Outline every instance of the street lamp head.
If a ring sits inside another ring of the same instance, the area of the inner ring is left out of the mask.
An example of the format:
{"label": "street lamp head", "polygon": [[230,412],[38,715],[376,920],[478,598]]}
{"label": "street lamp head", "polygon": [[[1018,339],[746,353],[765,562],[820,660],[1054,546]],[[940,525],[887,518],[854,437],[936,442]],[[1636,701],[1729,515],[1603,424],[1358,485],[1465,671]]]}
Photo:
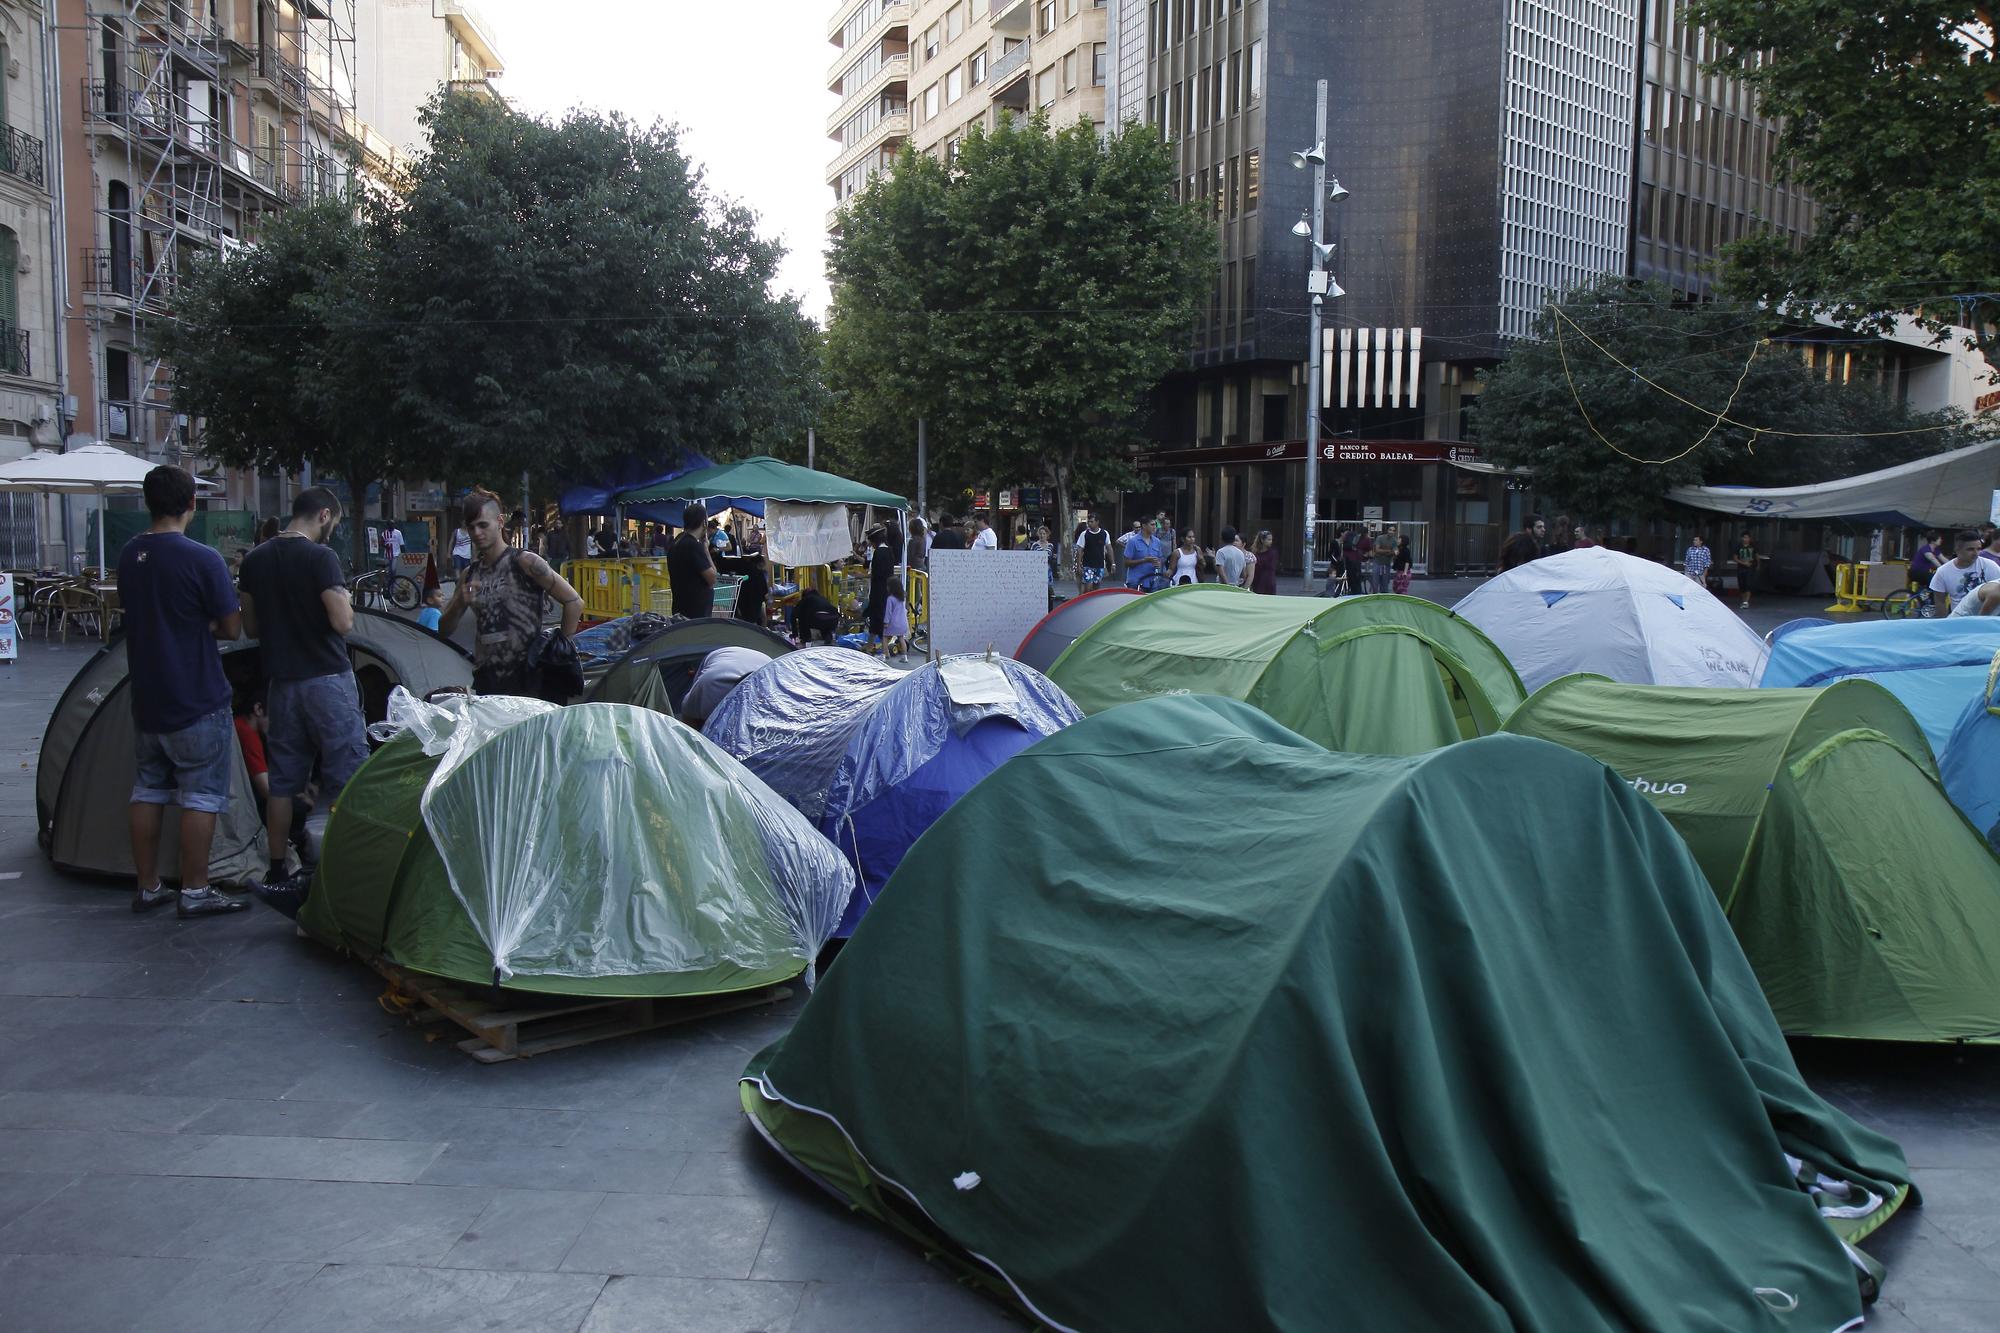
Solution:
{"label": "street lamp head", "polygon": [[1314,145],[1311,149],[1292,153],[1291,158],[1292,165],[1297,169],[1304,169],[1309,166],[1323,166],[1326,161],[1323,142]]}
{"label": "street lamp head", "polygon": [[1323,267],[1330,264],[1336,249],[1335,245],[1331,243],[1316,243],[1314,247],[1316,263]]}
{"label": "street lamp head", "polygon": [[1294,235],[1303,238],[1309,238],[1314,234],[1308,214],[1302,213],[1300,218],[1291,230]]}
{"label": "street lamp head", "polygon": [[1330,200],[1336,201],[1346,197],[1349,193],[1336,178],[1330,181],[1328,196]]}
{"label": "street lamp head", "polygon": [[1328,274],[1327,281],[1328,287],[1327,296],[1331,298],[1339,298],[1345,296],[1345,290]]}

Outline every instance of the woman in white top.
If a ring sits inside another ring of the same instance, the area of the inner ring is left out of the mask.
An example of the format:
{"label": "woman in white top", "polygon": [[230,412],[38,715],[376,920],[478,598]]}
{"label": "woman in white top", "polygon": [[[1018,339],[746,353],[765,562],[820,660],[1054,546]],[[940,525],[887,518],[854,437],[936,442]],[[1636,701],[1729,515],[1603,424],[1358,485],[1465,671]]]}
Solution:
{"label": "woman in white top", "polygon": [[1189,532],[1184,534],[1176,555],[1171,580],[1173,585],[1199,583],[1203,552],[1194,534]]}

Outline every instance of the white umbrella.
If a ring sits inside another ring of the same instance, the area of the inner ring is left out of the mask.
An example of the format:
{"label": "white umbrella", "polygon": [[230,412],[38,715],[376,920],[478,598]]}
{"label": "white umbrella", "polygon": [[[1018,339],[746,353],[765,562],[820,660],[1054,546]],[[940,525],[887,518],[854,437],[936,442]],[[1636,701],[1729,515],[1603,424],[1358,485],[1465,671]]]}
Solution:
{"label": "white umbrella", "polygon": [[[0,467],[0,491],[30,492],[46,494],[93,494],[99,497],[98,569],[105,569],[105,498],[111,494],[127,494],[141,492],[145,476],[158,465],[113,446],[92,443],[60,453],[41,450]],[[196,478],[197,488],[214,489],[214,484]]]}

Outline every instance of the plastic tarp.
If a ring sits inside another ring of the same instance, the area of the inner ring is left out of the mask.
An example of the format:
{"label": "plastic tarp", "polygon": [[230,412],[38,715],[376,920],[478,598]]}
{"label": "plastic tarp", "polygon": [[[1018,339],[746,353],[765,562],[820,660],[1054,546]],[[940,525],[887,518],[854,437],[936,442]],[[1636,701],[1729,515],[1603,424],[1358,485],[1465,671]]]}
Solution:
{"label": "plastic tarp", "polygon": [[1509,718],[1507,730],[1563,743],[1606,764],[1673,822],[1709,879],[1783,1029],[1803,1035],[1909,1041],[2000,1041],[2000,862],[1945,796],[1926,737],[1889,692],[1867,680],[1843,680],[1819,689],[1724,690],[1622,685],[1596,677],[1572,675],[1543,688]]}
{"label": "plastic tarp", "polygon": [[1948,794],[1977,830],[1983,831],[1996,854],[2000,854],[2000,653],[1996,653],[1984,680],[1965,705],[1940,753],[1940,772]]}
{"label": "plastic tarp", "polygon": [[809,819],[817,822],[853,729],[886,692],[904,678],[904,673],[872,656],[842,647],[805,647],[779,657],[742,680],[709,716],[702,728],[703,735],[730,754]]}
{"label": "plastic tarp", "polygon": [[1789,632],[1775,640],[1760,683],[1767,687],[1815,686],[1846,678],[1870,679],[1896,695],[1923,729],[1933,753],[1941,759],[1952,732],[1971,699],[1982,691],[1993,656],[2000,651],[2000,618],[1957,618],[1867,621],[1807,627]]}
{"label": "plastic tarp", "polygon": [[1452,612],[1479,627],[1506,655],[1530,692],[1567,673],[1591,672],[1630,684],[1754,687],[1767,649],[1736,613],[1706,589],[1673,569],[1639,557],[1598,547],[1574,550],[1533,561],[1494,577],[1457,603]]}
{"label": "plastic tarp", "polygon": [[1518,676],[1501,651],[1472,623],[1429,601],[1395,594],[1335,599],[1259,596],[1240,589],[1197,584],[1175,586],[1132,599],[1084,630],[1051,667],[1048,675],[1088,714],[1160,694],[1201,693],[1240,699],[1328,749],[1360,753],[1410,754],[1497,731],[1508,713],[1526,697]]}
{"label": "plastic tarp", "polygon": [[[1331,754],[1235,701],[1177,696],[1093,716],[1017,756],[933,825],[785,1037],[750,1064],[740,1094],[766,1139],[860,1210],[955,1260],[969,1277],[1056,1329],[1454,1330],[1840,1329],[1860,1322],[1856,1266],[1845,1249],[1905,1199],[1909,1171],[1897,1147],[1818,1097],[1802,1079],[1709,888],[1668,823],[1600,765],[1552,745],[1496,736],[1413,758]],[[1825,1174],[1851,1217],[1831,1217],[1800,1182]]]}
{"label": "plastic tarp", "polygon": [[1845,518],[1906,526],[1949,528],[1974,526],[1987,520],[1993,491],[2000,488],[2000,438],[1931,457],[1858,476],[1814,484],[1774,488],[1703,486],[1670,488],[1668,497],[1683,505],[1752,519],[1775,518],[1814,520]]}
{"label": "plastic tarp", "polygon": [[837,925],[854,881],[832,846],[733,759],[691,730],[650,710],[617,704],[586,704],[560,709],[533,700],[460,698],[429,706],[398,695],[391,722],[440,758],[422,798],[423,821],[448,871],[452,890],[491,955],[495,981],[524,976],[597,977],[705,970],[725,964],[755,972],[792,958],[808,966]]}
{"label": "plastic tarp", "polygon": [[690,451],[678,451],[678,462],[665,465],[655,460],[635,455],[624,456],[609,466],[604,475],[566,489],[560,497],[559,510],[565,516],[582,514],[607,515],[617,513],[618,505],[614,498],[618,493],[640,487],[663,484],[691,472],[714,466],[704,455]]}
{"label": "plastic tarp", "polygon": [[858,888],[837,933],[847,935],[879,894],[916,839],[990,772],[1036,741],[1080,720],[1083,713],[1043,674],[1010,659],[969,655],[944,658],[909,672],[856,721],[834,773],[819,820],[820,829],[849,857],[857,872]]}

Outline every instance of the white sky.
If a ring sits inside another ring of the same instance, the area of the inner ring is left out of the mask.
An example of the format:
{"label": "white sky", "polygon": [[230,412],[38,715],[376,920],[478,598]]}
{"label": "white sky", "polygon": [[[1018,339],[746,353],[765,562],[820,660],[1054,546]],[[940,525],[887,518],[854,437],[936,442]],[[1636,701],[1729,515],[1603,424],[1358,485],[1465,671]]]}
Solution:
{"label": "white sky", "polygon": [[838,53],[825,37],[833,0],[477,0],[507,67],[499,85],[518,109],[553,116],[575,105],[620,112],[643,123],[659,118],[681,126],[683,149],[705,170],[711,188],[757,212],[762,234],[782,241],[787,251],[777,286],[803,296],[807,315],[820,317],[828,300],[823,265],[826,214],[834,201],[823,176],[833,151],[824,126],[837,101],[827,90],[827,72]]}

